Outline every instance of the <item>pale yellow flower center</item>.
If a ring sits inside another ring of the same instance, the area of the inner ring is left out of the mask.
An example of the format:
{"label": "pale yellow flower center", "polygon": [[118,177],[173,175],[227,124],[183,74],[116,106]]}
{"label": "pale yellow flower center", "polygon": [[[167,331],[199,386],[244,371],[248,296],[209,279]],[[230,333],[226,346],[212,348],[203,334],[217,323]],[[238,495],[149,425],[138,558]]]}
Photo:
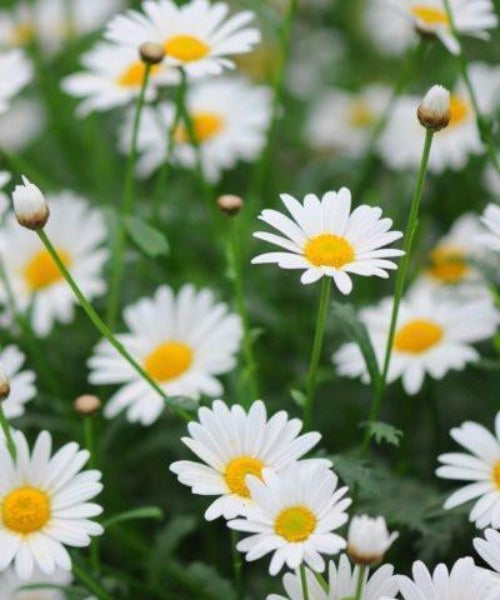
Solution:
{"label": "pale yellow flower center", "polygon": [[355,253],[353,247],[347,239],[343,237],[331,234],[321,234],[310,239],[307,243],[304,249],[304,254],[308,261],[316,266],[325,266],[339,268],[353,261],[355,257]]}
{"label": "pale yellow flower center", "polygon": [[225,480],[232,493],[247,498],[251,496],[245,480],[247,475],[253,475],[260,478],[262,477],[262,471],[264,467],[264,463],[260,460],[250,456],[240,456],[230,461],[225,468],[224,477]]}
{"label": "pale yellow flower center", "polygon": [[369,104],[364,99],[357,99],[352,102],[349,108],[349,120],[351,125],[356,128],[366,128],[371,126],[375,123],[376,118]]}
{"label": "pale yellow flower center", "polygon": [[450,121],[448,127],[456,126],[462,123],[467,120],[472,113],[471,108],[468,102],[463,98],[457,94],[452,94],[450,100]]}
{"label": "pale yellow flower center", "polygon": [[[224,121],[219,115],[209,112],[199,112],[191,116],[195,138],[198,143],[202,143],[207,141],[216,136],[224,127]],[[175,133],[175,141],[178,143],[186,143],[190,142],[189,133],[184,125],[179,125]]]}
{"label": "pale yellow flower center", "polygon": [[449,25],[449,19],[447,14],[445,10],[433,7],[429,7],[424,5],[416,5],[411,8],[412,15],[423,23],[428,26]]}
{"label": "pale yellow flower center", "polygon": [[192,363],[193,355],[191,348],[187,345],[183,343],[172,341],[168,341],[155,348],[146,358],[144,362],[144,368],[150,377],[156,381],[162,383],[177,378],[188,370]]}
{"label": "pale yellow flower center", "polygon": [[34,25],[28,22],[24,23],[20,23],[14,27],[10,35],[12,44],[16,46],[24,46],[28,44],[35,39],[35,30]]}
{"label": "pale yellow flower center", "polygon": [[499,491],[500,489],[500,460],[495,463],[495,464],[492,471],[492,477],[494,485],[496,486]]}
{"label": "pale yellow flower center", "polygon": [[189,63],[200,59],[206,56],[210,52],[210,47],[203,41],[191,35],[176,35],[165,42],[164,47],[166,55],[174,58],[182,62]]}
{"label": "pale yellow flower center", "polygon": [[394,341],[394,349],[400,352],[412,354],[421,354],[439,343],[443,337],[444,332],[443,328],[429,320],[421,319],[416,319],[409,322],[399,329],[396,333]]}
{"label": "pale yellow flower center", "polygon": [[[46,288],[63,279],[63,278],[57,266],[50,255],[47,250],[43,249],[36,253],[24,268],[24,278],[29,288],[33,291],[37,291]],[[65,250],[58,248],[57,251],[63,263],[66,267],[70,266],[72,262],[70,255]]]}
{"label": "pale yellow flower center", "polygon": [[275,533],[291,543],[302,542],[308,539],[315,529],[317,524],[317,518],[308,507],[300,505],[287,508],[280,512],[276,518],[274,524]]}
{"label": "pale yellow flower center", "polygon": [[33,533],[43,528],[49,520],[51,515],[49,498],[46,493],[41,490],[32,487],[26,486],[17,489],[8,494],[4,499],[1,507],[3,525],[8,529],[16,533],[25,535]]}
{"label": "pale yellow flower center", "polygon": [[[141,87],[144,81],[146,65],[142,61],[138,60],[129,65],[118,78],[117,81],[118,85],[125,87]],[[150,71],[152,75],[159,70],[159,65],[153,65]]]}
{"label": "pale yellow flower center", "polygon": [[464,278],[467,273],[469,268],[467,264],[465,254],[461,247],[448,245],[439,247],[433,250],[430,256],[430,266],[427,270],[428,274],[443,283],[448,284],[454,284],[459,282]]}

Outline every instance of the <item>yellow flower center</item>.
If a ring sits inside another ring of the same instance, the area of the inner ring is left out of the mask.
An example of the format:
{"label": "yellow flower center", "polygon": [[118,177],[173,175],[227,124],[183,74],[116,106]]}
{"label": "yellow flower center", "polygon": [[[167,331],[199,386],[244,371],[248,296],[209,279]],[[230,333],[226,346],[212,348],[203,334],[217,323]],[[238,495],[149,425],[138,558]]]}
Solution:
{"label": "yellow flower center", "polygon": [[260,460],[250,456],[240,456],[230,461],[227,465],[224,474],[225,480],[232,493],[247,498],[251,496],[245,480],[247,475],[252,475],[261,478],[264,465],[264,463]]}
{"label": "yellow flower center", "polygon": [[20,23],[14,27],[10,35],[12,44],[16,46],[24,46],[28,44],[35,39],[35,28],[31,23],[27,22],[25,23]]}
{"label": "yellow flower center", "polygon": [[8,494],[4,499],[2,505],[2,520],[5,527],[13,532],[26,535],[38,531],[43,528],[50,518],[50,503],[47,494],[41,490],[27,486],[15,490]]}
{"label": "yellow flower center", "polygon": [[456,246],[442,246],[435,249],[431,252],[430,259],[431,265],[427,271],[432,277],[446,284],[454,284],[459,282],[464,278],[468,271],[468,267],[463,249]]}
{"label": "yellow flower center", "polygon": [[450,100],[450,121],[448,126],[455,126],[460,124],[467,120],[472,113],[469,103],[464,99],[460,96],[456,94],[452,94]]}
{"label": "yellow flower center", "polygon": [[325,266],[339,268],[353,261],[355,257],[355,253],[353,247],[345,238],[331,234],[322,234],[310,239],[307,243],[304,249],[304,253],[309,262],[316,266]]}
{"label": "yellow flower center", "polygon": [[[33,291],[37,291],[46,288],[63,279],[63,278],[57,266],[50,255],[47,250],[43,249],[36,253],[30,261],[24,268],[24,276],[29,288]],[[57,249],[59,255],[63,263],[66,267],[70,266],[72,261],[68,253],[61,249]]]}
{"label": "yellow flower center", "polygon": [[362,99],[354,100],[349,108],[349,120],[352,126],[358,128],[367,128],[374,124],[375,120],[375,116],[368,103]]}
{"label": "yellow flower center", "polygon": [[449,25],[449,19],[446,11],[438,8],[419,5],[411,7],[411,11],[414,17],[416,18],[427,26]]}
{"label": "yellow flower center", "polygon": [[[123,87],[141,87],[145,76],[146,66],[143,62],[138,60],[133,63],[128,67],[125,70],[117,79],[117,84]],[[160,65],[153,65],[151,68],[151,75],[158,71]]]}
{"label": "yellow flower center", "polygon": [[[223,129],[224,123],[223,119],[215,113],[205,112],[199,112],[191,116],[195,138],[198,143],[203,143],[214,137]],[[175,141],[178,143],[188,143],[191,141],[188,131],[184,125],[179,125],[175,133]]]}
{"label": "yellow flower center", "polygon": [[174,58],[186,63],[192,62],[200,59],[206,56],[210,50],[209,46],[202,41],[195,37],[190,35],[176,35],[165,42],[164,47],[166,55]]}
{"label": "yellow flower center", "polygon": [[276,518],[274,524],[274,529],[277,535],[281,536],[287,541],[292,543],[297,542],[301,542],[307,540],[314,531],[317,523],[317,519],[310,509],[304,506],[299,505],[287,508],[280,512]]}
{"label": "yellow flower center", "polygon": [[500,489],[500,460],[495,463],[495,464],[492,471],[492,476],[493,482],[496,486],[499,491]]}
{"label": "yellow flower center", "polygon": [[408,323],[399,329],[396,333],[394,341],[394,349],[400,352],[414,354],[420,354],[426,351],[440,342],[444,333],[442,328],[431,321],[420,319],[416,319]]}
{"label": "yellow flower center", "polygon": [[160,345],[151,352],[146,358],[144,362],[144,369],[156,382],[165,382],[174,379],[178,377],[188,370],[192,362],[193,356],[191,348],[185,344],[173,341],[169,341]]}

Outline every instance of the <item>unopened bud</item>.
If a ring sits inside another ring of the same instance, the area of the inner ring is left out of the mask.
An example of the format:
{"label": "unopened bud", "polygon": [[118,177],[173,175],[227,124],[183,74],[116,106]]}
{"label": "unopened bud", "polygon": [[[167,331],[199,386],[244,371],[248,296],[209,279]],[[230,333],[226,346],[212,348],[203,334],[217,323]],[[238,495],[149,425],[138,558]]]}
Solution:
{"label": "unopened bud", "polygon": [[155,65],[161,63],[165,56],[165,52],[164,47],[160,44],[152,42],[145,42],[140,46],[139,51],[140,56],[143,62],[148,64]]}
{"label": "unopened bud", "polygon": [[451,100],[450,93],[445,87],[438,85],[434,85],[427,93],[418,108],[417,112],[418,118],[422,126],[433,131],[438,131],[444,128],[449,124],[451,115],[450,106]]}
{"label": "unopened bud", "polygon": [[87,395],[82,395],[77,398],[74,403],[74,408],[77,413],[82,416],[87,416],[95,414],[101,407],[101,403],[98,397],[94,395],[86,394]]}
{"label": "unopened bud", "polygon": [[7,375],[0,365],[0,404],[8,398],[10,393],[10,383],[9,379]]}
{"label": "unopened bud", "polygon": [[233,195],[221,195],[217,200],[217,204],[221,211],[231,216],[235,215],[239,213],[243,207],[243,200],[239,196]]}
{"label": "unopened bud", "polygon": [[348,541],[347,552],[350,558],[358,564],[367,566],[376,564],[381,562],[387,550],[398,536],[397,531],[389,535],[384,517],[371,518],[365,515],[352,517],[348,532]]}
{"label": "unopened bud", "polygon": [[34,230],[42,229],[45,225],[49,217],[49,208],[43,194],[39,188],[33,184],[23,175],[23,185],[17,185],[12,194],[14,209],[17,220],[19,224],[29,229]]}

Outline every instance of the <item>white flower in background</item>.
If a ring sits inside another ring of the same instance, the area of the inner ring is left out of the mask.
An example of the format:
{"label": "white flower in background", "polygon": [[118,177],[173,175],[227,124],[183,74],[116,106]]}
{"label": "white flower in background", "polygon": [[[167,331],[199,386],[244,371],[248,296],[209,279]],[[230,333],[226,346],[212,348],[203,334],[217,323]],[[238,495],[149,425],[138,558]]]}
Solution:
{"label": "white flower in background", "polygon": [[227,522],[230,528],[252,534],[239,542],[237,546],[238,550],[245,553],[247,561],[254,561],[269,553],[273,554],[269,569],[271,575],[276,575],[285,564],[291,569],[297,569],[300,565],[305,564],[315,571],[323,572],[326,565],[320,553],[331,555],[336,554],[347,546],[344,538],[332,532],[347,523],[348,517],[345,511],[351,505],[351,500],[345,497],[348,487],[337,488],[338,478],[326,465],[307,462],[292,464],[278,474],[268,469],[264,469],[260,477],[248,475],[246,481],[253,503],[246,511],[246,519],[237,519]]}
{"label": "white flower in background", "polygon": [[483,529],[490,526],[500,529],[500,411],[495,418],[495,436],[483,426],[474,422],[466,422],[457,428],[453,428],[450,432],[451,437],[459,444],[465,448],[470,453],[452,453],[440,455],[439,460],[443,465],[438,468],[436,472],[439,477],[456,480],[472,482],[451,495],[444,505],[445,509],[450,509],[475,499],[470,515],[470,520],[475,523],[478,528]]}
{"label": "white flower in background", "polygon": [[15,102],[10,106],[7,112],[0,114],[0,147],[15,153],[20,152],[27,148],[38,136],[41,132],[45,124],[45,114],[43,106],[40,102],[23,98],[17,98]]}
{"label": "white flower in background", "polygon": [[102,535],[102,526],[90,519],[102,513],[101,506],[88,502],[99,494],[104,486],[100,483],[101,473],[95,470],[81,471],[90,456],[88,450],[80,450],[77,443],[68,443],[51,457],[52,441],[49,432],[42,432],[38,437],[31,453],[24,435],[17,431],[13,435],[17,455],[16,460],[12,459],[5,444],[0,442],[0,463],[3,467],[0,477],[0,544],[2,551],[0,558],[0,572],[13,563],[17,576],[28,581],[36,568],[49,576],[59,569],[71,571],[71,559],[64,546],[85,547],[91,543],[91,536]]}
{"label": "white flower in background", "polygon": [[[499,314],[491,299],[482,298],[465,300],[461,303],[437,296],[425,287],[403,299],[400,306],[387,380],[390,384],[401,377],[405,392],[413,396],[421,389],[426,374],[435,379],[441,379],[449,370],[463,370],[468,363],[476,361],[481,357],[471,344],[489,339],[495,334],[499,321]],[[388,336],[394,298],[386,298],[380,304],[360,311],[360,318],[367,327],[380,369],[383,364]],[[351,342],[344,345],[334,355],[333,359],[339,374],[350,377],[360,377],[364,383],[370,382],[365,362],[357,344]]]}
{"label": "white flower in background", "polygon": [[154,42],[164,46],[167,64],[176,67],[183,67],[189,77],[200,77],[220,74],[224,69],[233,68],[234,64],[228,57],[249,52],[260,40],[260,32],[255,28],[247,26],[254,18],[254,13],[250,11],[242,11],[228,18],[229,6],[222,2],[211,3],[206,0],[192,0],[179,8],[172,0],[146,0],[142,5],[143,13],[136,11],[129,11],[112,19],[108,25],[106,36],[109,40],[136,48],[144,42]]}
{"label": "white flower in background", "polygon": [[263,210],[259,218],[283,235],[257,231],[254,236],[277,246],[284,250],[259,255],[252,260],[253,264],[277,263],[281,268],[304,270],[301,281],[304,285],[314,283],[324,276],[331,277],[342,294],[350,294],[353,286],[350,274],[388,278],[387,270],[396,269],[396,264],[386,258],[402,256],[403,252],[397,249],[383,247],[402,237],[402,232],[390,231],[393,221],[388,218],[382,218],[382,209],[365,205],[359,206],[351,212],[351,192],[346,188],[342,188],[337,192],[328,192],[320,199],[314,194],[306,195],[302,204],[288,194],[282,194],[281,199],[292,218],[278,211],[269,209]]}
{"label": "white flower in background", "polygon": [[[486,188],[497,201],[500,197],[500,174],[494,165],[488,164],[484,172],[483,180]],[[498,160],[500,160],[500,153],[497,157]]]}
{"label": "white flower in background", "polygon": [[[124,46],[119,46],[105,42],[99,42],[83,57],[81,62],[86,70],[66,77],[61,84],[64,91],[73,96],[84,99],[77,109],[77,114],[82,117],[94,111],[105,111],[115,107],[128,104],[138,96],[142,88],[146,67],[145,63],[140,58],[137,48]],[[150,80],[145,94],[146,101],[152,100],[156,95],[156,83],[165,83],[173,84],[179,81],[178,73],[162,64],[152,66]]]}
{"label": "white flower in background", "polygon": [[10,173],[6,171],[0,171],[0,220],[10,205],[9,197],[2,189],[8,184],[12,177]]}
{"label": "white flower in background", "polygon": [[366,515],[352,517],[348,531],[348,540],[347,552],[350,558],[358,564],[371,565],[381,562],[386,552],[397,538],[399,534],[396,532],[389,534],[385,520],[383,517],[372,518]]}
{"label": "white flower in background", "polygon": [[474,563],[473,558],[467,557],[458,560],[450,570],[443,564],[439,564],[431,573],[422,561],[415,562],[412,570],[413,580],[405,576],[399,576],[399,582],[400,592],[404,600],[419,600],[423,599],[442,600],[458,599],[463,600],[500,600],[500,588],[494,584],[491,578],[485,577],[483,572]]}
{"label": "white flower in background", "polygon": [[493,529],[487,529],[484,533],[484,539],[480,538],[476,538],[473,543],[477,552],[483,559],[495,572],[500,577],[500,532]]}
{"label": "white flower in background", "polygon": [[278,473],[295,461],[301,458],[317,444],[321,437],[316,431],[299,435],[303,425],[299,419],[289,419],[286,411],[280,411],[268,419],[265,404],[261,401],[254,402],[247,413],[240,405],[227,406],[224,402],[218,400],[213,403],[212,408],[203,407],[198,411],[199,422],[190,422],[187,427],[191,436],[181,439],[205,464],[185,460],[172,463],[170,468],[178,477],[180,482],[190,487],[195,494],[219,496],[206,511],[205,518],[210,521],[222,516],[228,520],[246,514],[246,510],[252,502],[245,477],[250,474],[262,478],[264,468]]}
{"label": "white flower in background", "polygon": [[[252,161],[259,155],[264,145],[271,114],[271,96],[268,88],[253,86],[242,79],[233,79],[220,78],[213,81],[206,81],[195,85],[188,90],[187,105],[192,122],[195,136],[200,148],[202,167],[207,179],[214,183],[221,178],[223,171],[233,168],[239,160]],[[138,140],[139,159],[138,164],[139,175],[148,176],[166,160],[168,133],[175,119],[175,106],[170,103],[162,103],[156,108],[147,108],[143,111]],[[174,149],[171,161],[191,169],[196,166],[196,152],[191,141],[185,123],[180,123],[174,134]],[[130,113],[121,133],[120,150],[128,154],[133,126],[133,114]]]}
{"label": "white flower in background", "polygon": [[[448,126],[434,135],[429,162],[429,170],[434,173],[440,173],[447,169],[460,170],[465,167],[470,155],[484,154],[484,150],[477,127],[475,113],[464,85],[460,83],[451,95],[451,118]],[[417,168],[420,162],[426,129],[421,126],[416,117],[416,113],[420,100],[416,97],[404,96],[397,101],[386,127],[378,142],[378,152],[390,167],[396,169]],[[483,114],[491,114],[500,103],[500,67],[475,62],[469,69],[469,74],[478,99],[480,109]]]}
{"label": "white flower in background", "polygon": [[486,230],[479,235],[477,239],[480,243],[492,250],[498,252],[500,251],[500,205],[491,203],[486,208],[481,218],[481,222],[485,225]]}
{"label": "white flower in background", "polygon": [[[43,336],[48,334],[56,321],[68,324],[74,317],[74,309],[76,301],[72,292],[37,235],[19,226],[14,215],[9,215],[4,226],[0,228],[0,250],[14,294],[18,309],[24,311],[30,306],[33,329],[37,335]],[[109,252],[100,245],[107,239],[107,232],[102,214],[97,210],[90,208],[87,202],[71,192],[63,192],[47,196],[51,214],[49,221],[45,227],[45,231],[65,264],[86,296],[91,299],[105,292],[106,286],[101,273]],[[5,303],[6,297],[4,288],[0,285],[0,302]]]}
{"label": "white flower in background", "polygon": [[17,94],[31,81],[33,74],[33,69],[31,64],[22,50],[11,50],[6,52],[0,52],[0,80],[2,84],[0,87],[0,114],[6,112],[9,108],[10,100]]}
{"label": "white flower in background", "polygon": [[[234,369],[242,335],[240,316],[230,313],[227,304],[216,302],[213,292],[207,289],[196,290],[193,285],[185,285],[176,295],[168,286],[161,286],[152,298],[144,298],[124,310],[124,321],[131,333],[116,335],[153,380],[158,383],[167,395],[188,397],[196,399],[202,394],[213,397],[221,395],[224,389],[217,377]],[[128,421],[151,425],[164,410],[164,400],[123,358],[105,339],[98,344],[88,364],[91,370],[89,381],[96,385],[121,384],[121,388],[111,398],[105,408],[105,417],[112,418],[126,408]]]}
{"label": "white flower in background", "polygon": [[25,361],[25,356],[15,345],[9,345],[0,352],[0,364],[9,380],[10,386],[10,393],[7,399],[2,403],[2,407],[7,418],[15,418],[24,414],[25,404],[33,398],[36,394],[35,381],[35,372],[26,370],[21,371],[22,366]]}
{"label": "white flower in background", "polygon": [[[328,566],[328,591],[324,591],[315,576],[310,570],[306,568],[306,577],[310,600],[345,600],[349,598],[354,598],[359,576],[359,567],[352,568],[346,555],[342,554],[339,560],[338,567],[332,560]],[[398,590],[398,580],[394,573],[394,568],[390,565],[385,565],[374,571],[370,578],[368,570],[365,575],[364,585],[360,600],[394,600]],[[266,600],[303,600],[300,573],[287,573],[283,578],[283,583],[287,596],[283,596],[272,594],[268,596]]]}
{"label": "white flower in background", "polygon": [[389,0],[365,0],[362,16],[363,29],[380,52],[389,55],[398,55],[403,53],[406,49],[417,41],[418,36],[413,23],[404,12],[395,9],[393,3]]}
{"label": "white flower in background", "polygon": [[358,92],[351,93],[338,89],[331,89],[327,90],[312,109],[306,129],[306,137],[309,144],[317,150],[332,150],[351,157],[359,157],[365,153],[374,129],[388,105],[391,93],[389,88],[379,85],[371,85]]}
{"label": "white flower in background", "polygon": [[44,574],[37,569],[35,569],[31,577],[27,580],[19,579],[14,568],[11,567],[0,573],[0,600],[66,600],[67,596],[63,591],[59,591],[55,589],[42,588],[30,590],[16,591],[23,586],[36,585],[47,585],[68,586],[72,583],[73,578],[70,572],[57,569],[54,574],[48,575]]}

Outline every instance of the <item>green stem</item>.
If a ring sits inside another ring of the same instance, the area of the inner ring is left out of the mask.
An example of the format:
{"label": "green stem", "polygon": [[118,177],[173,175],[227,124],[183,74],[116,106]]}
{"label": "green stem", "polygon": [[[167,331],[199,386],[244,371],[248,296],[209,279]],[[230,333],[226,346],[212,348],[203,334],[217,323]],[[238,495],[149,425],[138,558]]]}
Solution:
{"label": "green stem", "polygon": [[366,565],[360,565],[359,568],[358,577],[355,595],[353,600],[361,600],[362,598],[362,594],[365,581]]}
{"label": "green stem", "polygon": [[[419,210],[433,138],[434,131],[427,130],[415,189],[412,200],[404,238],[403,250],[405,253],[402,258],[397,272],[393,305],[388,338],[385,353],[382,373],[375,385],[375,395],[370,412],[369,421],[372,425],[377,420],[379,416],[386,387],[386,383],[393,346],[399,309],[405,285],[415,234],[418,227],[418,218]],[[369,445],[371,428],[367,427],[363,445],[363,454],[367,451]]]}
{"label": "green stem", "polygon": [[17,453],[9,423],[6,417],[1,402],[0,404],[0,427],[4,434],[8,451],[14,462],[16,459]]}
{"label": "green stem", "polygon": [[300,569],[300,575],[302,591],[303,600],[309,600],[309,594],[308,590],[306,572],[304,564],[301,564]]}
{"label": "green stem", "polygon": [[113,600],[113,598],[96,579],[85,570],[74,560],[72,562],[72,571],[78,580],[86,587],[88,591],[95,595],[99,600]]}
{"label": "green stem", "polygon": [[129,353],[123,345],[114,335],[111,330],[102,320],[82,292],[62,261],[56,250],[43,230],[38,230],[36,232],[76,297],[80,304],[92,323],[98,331],[117,351],[133,368],[163,399],[166,405],[179,416],[187,421],[191,420],[190,414],[178,407],[174,408],[171,405],[168,397],[158,384],[154,381],[142,367]]}
{"label": "green stem", "polygon": [[233,571],[236,593],[237,600],[243,600],[244,596],[243,581],[243,564],[241,559],[241,555],[238,551],[236,547],[238,542],[238,532],[234,530],[231,530],[232,562],[233,560]]}
{"label": "green stem", "polygon": [[110,328],[113,329],[117,319],[119,290],[124,267],[123,263],[126,244],[126,237],[125,233],[126,217],[130,214],[132,206],[134,193],[135,168],[137,156],[137,144],[142,110],[144,105],[146,91],[151,71],[151,64],[146,64],[141,89],[137,100],[133,126],[130,150],[126,169],[123,200],[117,225],[117,229],[114,240],[112,250],[111,275],[107,311],[107,322]]}
{"label": "green stem", "polygon": [[306,430],[311,428],[313,417],[313,403],[317,377],[322,348],[328,311],[331,288],[331,278],[324,275],[322,282],[321,293],[315,333],[311,355],[309,371],[306,384],[306,398],[304,406],[304,422]]}

